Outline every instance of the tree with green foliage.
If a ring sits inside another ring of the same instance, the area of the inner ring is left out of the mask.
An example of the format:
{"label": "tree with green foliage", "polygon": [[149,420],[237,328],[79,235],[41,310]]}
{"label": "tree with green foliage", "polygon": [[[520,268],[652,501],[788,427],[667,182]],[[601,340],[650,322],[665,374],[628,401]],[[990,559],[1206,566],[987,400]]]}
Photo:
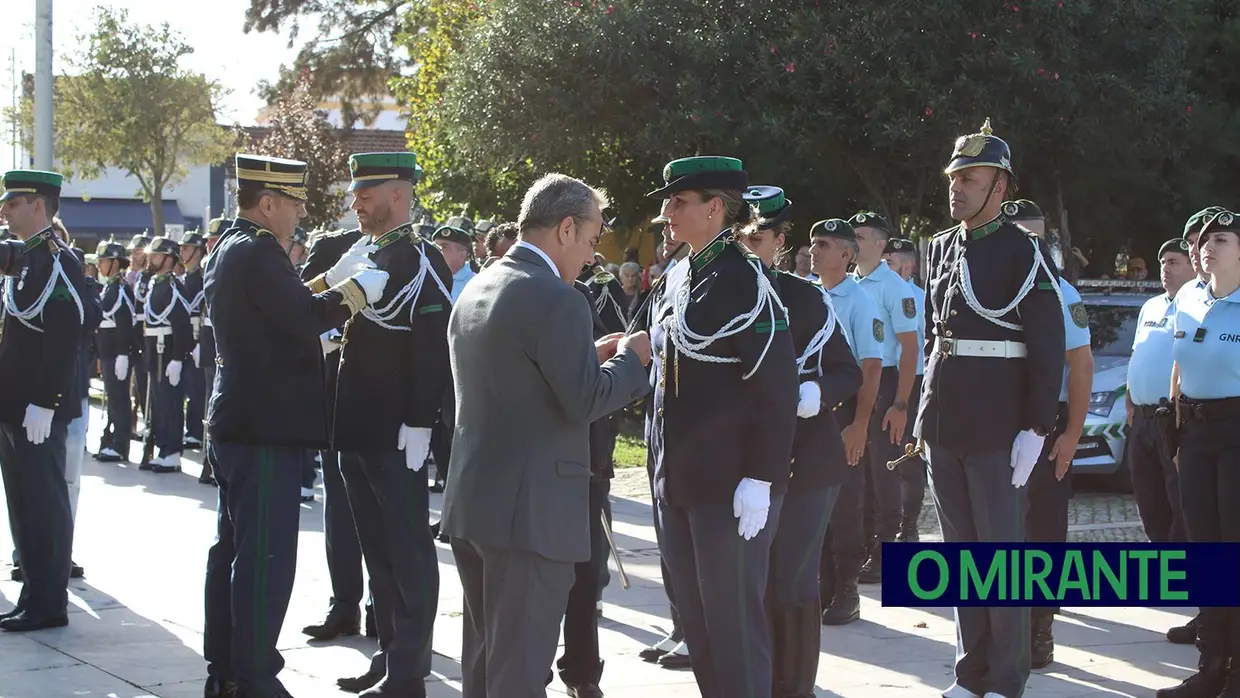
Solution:
{"label": "tree with green foliage", "polygon": [[302,225],[308,228],[334,226],[342,215],[345,190],[337,184],[348,176],[348,153],[338,130],[331,125],[324,112],[318,110],[312,88],[313,80],[309,73],[305,71],[293,86],[292,91],[277,98],[268,129],[256,138],[252,144],[253,152],[278,157],[296,159],[307,163],[309,175],[306,208],[308,214]]}
{"label": "tree with green foliage", "polygon": [[234,135],[216,123],[216,114],[223,92],[219,84],[180,66],[180,60],[194,50],[165,23],[159,27],[130,24],[126,11],[101,8],[94,29],[78,39],[79,50],[68,61],[73,74],[57,77],[55,99],[57,160],[68,173],[87,178],[97,177],[107,167],[122,170],[139,181],[141,197],[150,203],[155,235],[163,232],[163,192],[183,179],[189,167],[222,162],[234,144]]}

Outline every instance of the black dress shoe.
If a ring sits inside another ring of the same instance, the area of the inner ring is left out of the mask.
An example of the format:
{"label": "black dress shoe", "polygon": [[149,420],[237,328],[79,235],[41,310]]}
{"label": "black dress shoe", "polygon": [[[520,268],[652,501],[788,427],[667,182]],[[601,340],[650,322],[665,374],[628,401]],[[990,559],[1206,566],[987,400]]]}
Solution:
{"label": "black dress shoe", "polygon": [[340,689],[352,693],[360,693],[369,689],[377,685],[384,677],[383,675],[367,673],[357,677],[349,677],[338,679],[337,684]]}
{"label": "black dress shoe", "polygon": [[70,578],[84,578],[84,568],[76,563],[71,563],[71,569]]}
{"label": "black dress shoe", "polygon": [[567,695],[571,698],[603,698],[604,694],[596,684],[582,684],[578,685],[567,685]]}
{"label": "black dress shoe", "polygon": [[360,617],[358,613],[350,613],[346,610],[339,610],[333,609],[321,624],[306,626],[302,632],[315,640],[326,641],[340,637],[358,635],[360,628]]}
{"label": "black dress shoe", "polygon": [[663,668],[668,669],[686,669],[691,668],[691,657],[681,646],[677,646],[679,651],[670,652],[661,656],[656,662]]}
{"label": "black dress shoe", "polygon": [[434,484],[429,487],[429,492],[434,493],[443,493],[446,485],[445,481],[440,480],[436,480]]}
{"label": "black dress shoe", "polygon": [[203,475],[198,478],[197,483],[210,486],[218,486],[218,484],[214,477],[209,475]]}
{"label": "black dress shoe", "polygon": [[22,612],[22,608],[14,606],[14,608],[6,612],[0,613],[0,621],[17,616]]}
{"label": "black dress shoe", "polygon": [[1166,633],[1166,637],[1168,641],[1174,644],[1183,644],[1190,645],[1196,643],[1197,635],[1198,617],[1194,617],[1187,624],[1170,628]]}
{"label": "black dress shoe", "polygon": [[52,628],[64,627],[68,625],[68,619],[66,615],[48,617],[33,616],[24,611],[17,615],[0,622],[0,629],[10,632],[29,632]]}
{"label": "black dress shoe", "polygon": [[377,638],[378,636],[374,615],[373,605],[368,605],[365,607],[364,628],[364,633],[367,638]]}
{"label": "black dress shoe", "polygon": [[17,582],[24,582],[24,572],[20,566],[15,566],[11,572],[11,580]]}
{"label": "black dress shoe", "polygon": [[238,687],[236,683],[232,681],[223,680],[212,678],[208,678],[205,685],[203,694],[204,698],[237,698],[238,691]]}

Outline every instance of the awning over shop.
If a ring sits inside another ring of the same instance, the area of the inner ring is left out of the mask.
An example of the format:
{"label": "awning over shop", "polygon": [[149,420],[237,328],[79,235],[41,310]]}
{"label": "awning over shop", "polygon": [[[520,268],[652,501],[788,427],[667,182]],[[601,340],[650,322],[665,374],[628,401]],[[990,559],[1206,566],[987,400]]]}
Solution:
{"label": "awning over shop", "polygon": [[[60,199],[60,216],[72,237],[86,236],[101,239],[114,235],[119,239],[127,239],[134,235],[153,228],[151,205],[136,199],[115,199],[93,198],[86,200],[70,197]],[[171,226],[184,226],[186,222],[175,201],[163,201],[163,224]]]}

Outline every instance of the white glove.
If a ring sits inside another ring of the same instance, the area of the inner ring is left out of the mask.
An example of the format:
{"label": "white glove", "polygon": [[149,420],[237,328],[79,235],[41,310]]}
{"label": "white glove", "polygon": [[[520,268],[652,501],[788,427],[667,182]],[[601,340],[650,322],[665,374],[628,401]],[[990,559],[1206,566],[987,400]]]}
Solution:
{"label": "white glove", "polygon": [[747,478],[742,478],[735,491],[733,504],[734,514],[739,520],[738,533],[746,540],[752,539],[763,529],[767,522],[770,503],[770,493],[771,483]]}
{"label": "white glove", "polygon": [[115,360],[114,369],[114,373],[117,380],[123,381],[128,377],[129,363],[128,355],[118,355]]}
{"label": "white glove", "polygon": [[389,276],[387,272],[381,270],[377,269],[361,269],[351,276],[362,288],[365,293],[368,304],[374,304],[382,298]]}
{"label": "white glove", "polygon": [[1022,487],[1027,483],[1032,471],[1041,455],[1046,437],[1040,436],[1029,430],[1025,430],[1018,433],[1013,443],[1011,455],[1011,466],[1014,472],[1010,483],[1015,487]]}
{"label": "white glove", "polygon": [[344,254],[325,274],[325,279],[329,287],[334,286],[355,275],[359,270],[376,268],[376,264],[367,256],[379,249],[373,245],[356,243],[353,247]]}
{"label": "white glove", "polygon": [[416,472],[421,470],[427,458],[430,446],[431,428],[420,428],[401,425],[398,437],[398,449],[404,451],[407,468]]}
{"label": "white glove", "polygon": [[51,428],[55,410],[45,408],[32,404],[28,404],[23,422],[28,441],[34,445],[40,445],[50,436]]}
{"label": "white glove", "polygon": [[325,357],[329,355],[333,352],[341,348],[341,344],[331,339],[331,330],[322,334],[320,338],[323,352]]}
{"label": "white glove", "polygon": [[821,391],[820,387],[816,381],[807,381],[800,384],[799,393],[799,400],[797,410],[797,414],[799,418],[809,418],[818,414],[821,407]]}
{"label": "white glove", "polygon": [[199,345],[195,345],[194,349],[191,351],[191,355],[195,367],[200,369],[200,350]]}
{"label": "white glove", "polygon": [[182,368],[182,362],[178,360],[172,360],[167,366],[165,372],[166,377],[169,379],[170,385],[174,387],[178,385],[180,381]]}

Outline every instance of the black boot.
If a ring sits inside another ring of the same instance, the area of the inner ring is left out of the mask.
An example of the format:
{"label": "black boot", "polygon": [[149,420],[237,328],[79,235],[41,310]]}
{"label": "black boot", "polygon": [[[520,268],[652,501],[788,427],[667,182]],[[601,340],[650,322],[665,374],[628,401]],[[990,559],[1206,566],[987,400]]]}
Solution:
{"label": "black boot", "polygon": [[837,570],[835,594],[830,606],[822,613],[821,624],[833,626],[844,625],[860,620],[860,599],[857,584],[857,576],[844,577]]}
{"label": "black boot", "polygon": [[920,507],[918,507],[916,512],[908,510],[902,520],[901,529],[896,538],[896,542],[919,542],[918,520],[919,520]]}
{"label": "black boot", "polygon": [[874,584],[881,583],[882,579],[882,542],[880,541],[875,543],[869,558],[862,568],[858,577],[858,581],[863,584]]}
{"label": "black boot", "polygon": [[1054,643],[1052,631],[1054,617],[1053,613],[1044,615],[1035,615],[1032,619],[1031,654],[1031,669],[1041,669],[1052,663],[1054,658]]}
{"label": "black boot", "polygon": [[1197,637],[1197,628],[1200,616],[1196,616],[1184,625],[1170,628],[1166,633],[1166,637],[1168,641],[1174,644],[1183,644],[1188,645],[1195,644]]}
{"label": "black boot", "polygon": [[778,607],[773,615],[776,634],[773,639],[779,649],[773,656],[772,664],[775,688],[772,698],[813,698],[820,651],[820,625],[821,607],[816,599],[795,605]]}
{"label": "black boot", "polygon": [[357,607],[333,606],[322,623],[304,627],[302,632],[317,641],[327,641],[346,636],[358,635],[360,627],[360,619]]}
{"label": "black boot", "polygon": [[1213,657],[1209,658],[1203,658],[1199,662],[1199,670],[1175,687],[1160,689],[1156,692],[1156,698],[1219,698],[1220,694],[1228,680],[1228,658]]}

